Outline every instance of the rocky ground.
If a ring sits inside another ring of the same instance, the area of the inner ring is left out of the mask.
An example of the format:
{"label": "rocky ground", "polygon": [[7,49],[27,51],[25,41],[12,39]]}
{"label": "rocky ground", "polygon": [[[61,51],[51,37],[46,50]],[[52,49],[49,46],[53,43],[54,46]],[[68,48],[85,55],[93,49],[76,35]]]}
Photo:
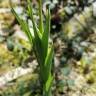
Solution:
{"label": "rocky ground", "polygon": [[[96,44],[96,3],[89,0],[91,2],[90,5],[85,7],[83,11],[82,9],[79,5],[79,10],[77,11],[78,8],[71,2],[74,5],[70,6],[65,4],[63,8],[62,5],[57,13],[55,15],[53,11],[52,18],[52,22],[57,19],[57,24],[56,22],[51,26],[52,28],[51,36],[53,40],[54,44],[55,55],[54,60],[55,66],[54,70],[55,74],[55,78],[53,86],[53,91],[54,95],[52,96],[96,96]],[[21,30],[20,27],[15,19],[15,18],[11,12],[10,7],[9,0],[4,0],[0,1],[0,85],[2,85],[4,81],[4,86],[0,88],[0,96],[38,96],[40,95],[35,95],[40,93],[40,89],[39,91],[37,86],[35,89],[34,84],[38,86],[37,79],[38,78],[37,74],[38,68],[34,69],[36,65],[37,64],[33,54],[31,51],[30,45],[25,35]],[[17,0],[14,0],[13,4],[14,6],[16,5],[20,7],[15,7],[16,9],[15,10],[21,15],[23,11],[24,13],[23,5],[27,3],[23,0],[21,6],[19,1],[18,3]],[[33,69],[35,70],[32,75],[29,71],[33,71]],[[11,76],[10,73],[14,74],[16,75]],[[17,69],[20,69],[19,74]],[[62,28],[60,30],[58,26]],[[6,79],[3,79],[5,75]],[[31,84],[32,80],[34,82]],[[28,73],[27,75],[27,71],[28,69]],[[54,16],[56,15],[57,17]]]}

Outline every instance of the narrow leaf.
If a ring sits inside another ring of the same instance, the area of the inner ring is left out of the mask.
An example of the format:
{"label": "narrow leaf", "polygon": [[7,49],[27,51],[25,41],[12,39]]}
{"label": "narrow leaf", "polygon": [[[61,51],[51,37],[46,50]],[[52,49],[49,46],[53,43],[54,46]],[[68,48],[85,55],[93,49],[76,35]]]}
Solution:
{"label": "narrow leaf", "polygon": [[31,44],[33,40],[33,39],[32,35],[29,29],[28,25],[24,20],[20,18],[13,8],[12,7],[12,12],[21,26],[23,30],[27,36],[30,42]]}
{"label": "narrow leaf", "polygon": [[46,92],[48,95],[49,96],[52,84],[53,80],[53,76],[50,74],[48,79],[45,85],[46,85],[45,90],[46,88]]}
{"label": "narrow leaf", "polygon": [[45,30],[43,34],[42,39],[44,50],[44,58],[46,56],[48,48],[49,35],[50,31],[50,10],[48,8],[47,12],[48,10],[47,14],[46,21],[45,27],[46,25]]}
{"label": "narrow leaf", "polygon": [[47,56],[45,62],[45,74],[47,80],[51,72],[52,64],[53,54],[54,54],[53,50],[53,46],[50,47],[52,48],[48,48],[48,51]]}
{"label": "narrow leaf", "polygon": [[31,3],[31,2],[32,1],[28,0],[28,9],[29,15],[32,21],[34,33],[35,37],[40,39],[41,35],[38,33],[40,33],[38,28],[37,27],[36,23],[34,21],[33,13],[33,9]]}
{"label": "narrow leaf", "polygon": [[39,6],[39,15],[40,19],[39,28],[41,33],[43,33],[44,29],[43,28],[43,19],[42,15],[43,17],[42,12],[42,2],[41,1],[43,0],[38,0]]}

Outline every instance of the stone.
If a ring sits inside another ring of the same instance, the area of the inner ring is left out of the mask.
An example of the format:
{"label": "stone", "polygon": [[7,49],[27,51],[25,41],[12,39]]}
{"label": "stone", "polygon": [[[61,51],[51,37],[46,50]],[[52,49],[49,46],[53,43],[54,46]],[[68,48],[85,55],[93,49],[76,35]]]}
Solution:
{"label": "stone", "polygon": [[94,2],[93,5],[93,16],[96,17],[96,2]]}

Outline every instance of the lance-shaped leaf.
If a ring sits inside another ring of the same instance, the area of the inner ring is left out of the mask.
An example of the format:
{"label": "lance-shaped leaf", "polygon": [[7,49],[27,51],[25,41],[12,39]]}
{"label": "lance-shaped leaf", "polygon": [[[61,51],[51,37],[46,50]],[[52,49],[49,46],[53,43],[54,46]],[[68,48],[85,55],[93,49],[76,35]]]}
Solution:
{"label": "lance-shaped leaf", "polygon": [[44,57],[46,57],[48,49],[48,44],[50,31],[50,10],[48,8],[47,12],[46,21],[45,28],[42,38],[43,46],[44,50],[43,48],[44,52]]}
{"label": "lance-shaped leaf", "polygon": [[31,2],[32,1],[28,0],[28,13],[32,21],[34,33],[35,37],[39,39],[41,38],[41,35],[39,29],[38,29],[33,16],[33,9],[31,3]]}
{"label": "lance-shaped leaf", "polygon": [[37,27],[36,23],[33,21],[35,21],[33,17],[33,10],[30,0],[28,0],[28,12],[30,17],[32,21],[34,33],[34,49],[39,52],[36,52],[35,56],[36,55],[37,55],[37,59],[39,60],[38,64],[39,63],[41,62],[39,61],[43,61],[41,57],[42,51],[43,53],[42,49],[41,36],[40,31]]}
{"label": "lance-shaped leaf", "polygon": [[48,80],[46,82],[45,87],[45,91],[47,94],[47,96],[50,96],[50,92],[53,80],[53,77],[50,73]]}
{"label": "lance-shaped leaf", "polygon": [[53,51],[53,46],[52,46],[49,48],[48,49],[47,57],[46,58],[44,68],[45,66],[45,73],[46,79],[44,80],[48,79],[49,76],[52,69],[51,70],[52,66],[52,61],[54,52]]}
{"label": "lance-shaped leaf", "polygon": [[38,0],[39,8],[39,13],[40,21],[39,25],[40,33],[43,33],[44,32],[43,23],[43,19],[42,15],[43,17],[42,12],[42,4],[41,0]]}
{"label": "lance-shaped leaf", "polygon": [[33,40],[33,38],[28,25],[24,20],[20,18],[13,8],[12,7],[12,12],[21,26],[21,27],[27,36],[30,42],[31,44]]}

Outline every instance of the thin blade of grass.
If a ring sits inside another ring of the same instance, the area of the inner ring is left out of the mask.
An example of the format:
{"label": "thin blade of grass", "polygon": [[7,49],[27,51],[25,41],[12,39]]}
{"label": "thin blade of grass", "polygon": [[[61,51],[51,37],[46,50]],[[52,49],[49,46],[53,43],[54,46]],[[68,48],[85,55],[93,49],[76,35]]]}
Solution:
{"label": "thin blade of grass", "polygon": [[31,1],[30,0],[26,0],[28,1],[28,12],[30,17],[32,21],[34,33],[35,37],[40,39],[41,35],[39,29],[37,27],[36,23],[34,21],[33,13],[33,9],[31,3]]}
{"label": "thin blade of grass", "polygon": [[44,58],[46,56],[48,49],[48,44],[50,31],[50,10],[48,8],[47,13],[46,21],[45,28],[42,38],[43,45],[44,51]]}
{"label": "thin blade of grass", "polygon": [[52,69],[51,70],[52,66],[52,62],[54,51],[53,53],[53,48],[52,45],[50,49],[49,47],[48,50],[47,56],[45,62],[45,66],[44,64],[45,68],[45,77],[46,79],[44,80],[47,80],[50,74]]}
{"label": "thin blade of grass", "polygon": [[34,21],[33,13],[33,9],[31,3],[31,1],[30,0],[26,0],[28,1],[28,12],[30,17],[32,21],[34,33],[34,49],[39,52],[36,52],[36,55],[38,56],[36,56],[38,60],[38,63],[40,63],[42,59],[41,58],[42,50],[41,37],[40,31],[37,27],[36,23]]}
{"label": "thin blade of grass", "polygon": [[28,25],[25,21],[20,18],[13,8],[12,7],[12,12],[21,26],[21,27],[27,36],[29,40],[30,43],[32,43],[33,39],[33,37],[29,29]]}
{"label": "thin blade of grass", "polygon": [[39,15],[40,19],[39,28],[41,33],[45,32],[44,31],[43,26],[43,21],[42,8],[42,2],[41,1],[43,0],[38,0],[39,4]]}
{"label": "thin blade of grass", "polygon": [[53,76],[50,74],[48,79],[45,85],[45,90],[47,94],[47,96],[48,96],[52,95],[50,93],[53,80]]}

